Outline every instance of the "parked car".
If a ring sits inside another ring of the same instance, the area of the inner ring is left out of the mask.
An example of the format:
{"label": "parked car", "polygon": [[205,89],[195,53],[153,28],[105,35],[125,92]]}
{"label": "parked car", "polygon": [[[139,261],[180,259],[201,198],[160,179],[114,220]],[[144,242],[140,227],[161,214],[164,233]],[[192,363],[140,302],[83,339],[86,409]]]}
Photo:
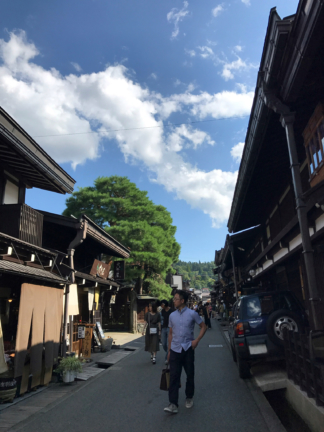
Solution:
{"label": "parked car", "polygon": [[301,331],[304,327],[308,325],[306,313],[302,306],[292,292],[288,291],[264,292],[240,297],[233,307],[233,315],[230,319],[229,334],[233,360],[238,363],[239,375],[242,379],[250,377],[250,368],[251,364],[254,360],[265,359],[277,359],[284,356],[284,338],[283,333],[285,328],[295,331]]}

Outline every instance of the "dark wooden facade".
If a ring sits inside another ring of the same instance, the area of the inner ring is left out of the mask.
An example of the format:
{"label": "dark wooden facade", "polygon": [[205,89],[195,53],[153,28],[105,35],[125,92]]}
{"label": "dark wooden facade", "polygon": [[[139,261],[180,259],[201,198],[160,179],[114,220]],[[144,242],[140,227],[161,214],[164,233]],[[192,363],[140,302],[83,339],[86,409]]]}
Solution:
{"label": "dark wooden facade", "polygon": [[[229,232],[234,234],[227,237],[224,248],[217,252],[215,262],[221,279],[217,288],[219,293],[229,292],[235,301],[235,282],[240,293],[249,294],[256,290],[291,290],[304,305],[309,317],[311,328],[324,329],[324,163],[323,159],[324,131],[324,60],[324,4],[319,0],[308,1],[301,0],[295,15],[282,19],[278,15],[275,8],[271,10],[242,159],[228,223]],[[295,358],[307,363],[305,345],[300,342],[299,348],[294,348]],[[307,372],[298,382],[308,393],[314,395]],[[291,349],[287,353],[288,366],[292,364]],[[240,232],[256,226],[250,235]],[[324,378],[316,375],[317,379]]]}
{"label": "dark wooden facade", "polygon": [[[1,365],[1,370],[5,369],[5,375],[9,377],[13,375],[18,383],[18,394],[24,394],[28,389],[49,383],[53,366],[58,356],[60,329],[62,318],[63,290],[69,283],[57,267],[58,253],[43,247],[43,215],[27,205],[25,201],[26,189],[34,187],[63,194],[72,192],[75,182],[21,127],[10,115],[0,108],[0,315],[3,337],[0,342],[12,359],[9,370],[7,366]],[[44,324],[50,320],[51,326]]]}

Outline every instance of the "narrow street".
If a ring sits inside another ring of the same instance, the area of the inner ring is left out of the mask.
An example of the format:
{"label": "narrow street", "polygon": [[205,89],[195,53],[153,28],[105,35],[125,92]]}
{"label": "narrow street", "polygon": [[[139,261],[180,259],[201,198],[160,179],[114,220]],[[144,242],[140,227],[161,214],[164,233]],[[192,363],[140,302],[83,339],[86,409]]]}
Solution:
{"label": "narrow street", "polygon": [[[221,432],[241,431],[245,432],[266,432],[270,431],[246,383],[238,377],[235,363],[232,361],[231,354],[218,323],[212,319],[212,330],[207,331],[196,352],[196,390],[193,409],[185,409],[185,376],[183,372],[179,403],[179,413],[175,415],[166,414],[163,409],[168,403],[168,394],[159,389],[159,384],[164,355],[160,350],[158,354],[157,363],[154,367],[150,362],[150,355],[144,351],[144,337],[129,345],[141,347],[115,366],[108,369],[97,377],[89,381],[88,385],[67,397],[53,403],[10,430],[30,431],[56,431],[67,430],[71,431],[110,430],[115,432],[136,431],[190,431],[215,430]],[[222,345],[222,347],[209,348],[209,345]]]}

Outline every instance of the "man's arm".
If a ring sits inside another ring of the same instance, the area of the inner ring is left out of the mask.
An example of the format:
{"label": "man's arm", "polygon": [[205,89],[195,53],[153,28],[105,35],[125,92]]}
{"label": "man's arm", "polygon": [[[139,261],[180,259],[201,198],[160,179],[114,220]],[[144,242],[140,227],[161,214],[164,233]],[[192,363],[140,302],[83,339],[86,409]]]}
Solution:
{"label": "man's arm", "polygon": [[169,327],[168,343],[168,352],[167,361],[169,362],[170,357],[170,353],[172,340],[172,327]]}
{"label": "man's arm", "polygon": [[206,323],[202,322],[199,324],[200,330],[200,332],[198,336],[195,340],[193,340],[191,344],[192,344],[192,348],[195,349],[198,345],[200,341],[203,337],[207,329]]}

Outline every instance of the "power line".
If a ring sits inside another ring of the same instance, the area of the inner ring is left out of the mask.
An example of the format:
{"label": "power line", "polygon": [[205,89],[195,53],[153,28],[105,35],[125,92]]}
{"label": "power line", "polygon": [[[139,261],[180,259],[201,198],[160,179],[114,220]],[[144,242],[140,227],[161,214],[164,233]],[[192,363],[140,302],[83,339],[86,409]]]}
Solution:
{"label": "power line", "polygon": [[76,135],[95,134],[103,132],[111,132],[128,131],[146,129],[177,126],[194,124],[198,123],[202,123],[218,121],[218,120],[241,119],[246,117],[249,115],[244,115],[246,116],[227,117],[215,119],[195,121],[191,122],[183,123],[172,123],[146,127],[131,128],[117,129],[102,129],[98,131],[83,132],[79,132],[62,134],[43,135],[39,136],[34,136],[34,138],[54,137],[65,136]]}

